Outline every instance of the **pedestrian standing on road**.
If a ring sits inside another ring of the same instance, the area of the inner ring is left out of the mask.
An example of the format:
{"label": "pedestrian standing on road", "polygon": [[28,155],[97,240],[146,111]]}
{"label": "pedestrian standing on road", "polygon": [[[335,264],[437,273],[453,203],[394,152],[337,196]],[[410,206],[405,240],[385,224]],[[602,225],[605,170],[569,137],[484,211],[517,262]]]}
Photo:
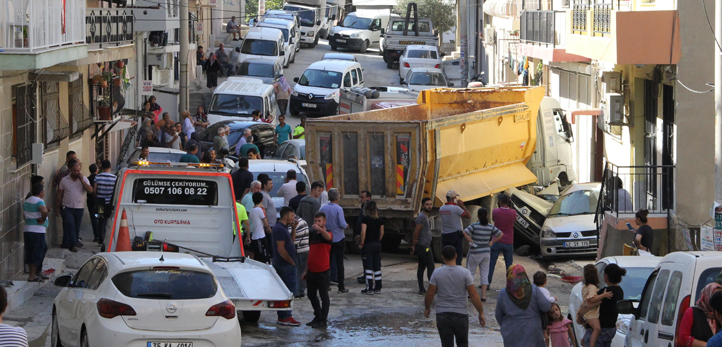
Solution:
{"label": "pedestrian standing on road", "polygon": [[181,150],[181,142],[180,138],[176,132],[176,127],[174,126],[170,126],[172,127],[168,128],[166,133],[165,134],[165,146],[172,149]]}
{"label": "pedestrian standing on road", "polygon": [[294,129],[293,138],[296,139],[305,139],[305,138],[306,116],[302,116],[300,120],[300,122]]}
{"label": "pedestrian standing on road", "polygon": [[381,259],[381,241],[384,235],[384,220],[380,218],[376,203],[372,200],[364,203],[364,214],[362,223],[359,247],[362,253],[362,258],[364,265],[364,270],[366,277],[366,288],[362,290],[362,294],[381,294],[382,284]]}
{"label": "pedestrian standing on road", "polygon": [[276,96],[278,106],[280,115],[285,117],[288,106],[288,102],[290,97],[291,87],[283,75],[281,74],[279,78],[273,85]]}
{"label": "pedestrian standing on road", "polygon": [[297,178],[297,174],[295,170],[291,169],[287,171],[285,179],[285,183],[281,186],[277,192],[277,197],[283,197],[284,201],[283,206],[288,206],[291,199],[297,195],[296,188]]}
{"label": "pedestrian standing on road", "polygon": [[[150,132],[154,132],[153,127],[151,123],[152,122],[150,118],[146,118],[143,120],[143,124],[138,131],[137,138],[138,143],[144,139],[145,139],[147,133]],[[149,103],[146,102],[146,107],[150,108],[149,107]]]}
{"label": "pedestrian standing on road", "polygon": [[708,342],[717,331],[720,331],[720,327],[714,319],[714,311],[709,305],[709,298],[716,292],[722,290],[722,285],[713,282],[706,285],[699,295],[699,298],[694,306],[688,308],[685,312],[680,325],[679,340],[683,346],[698,346],[703,345]]}
{"label": "pedestrian standing on road", "polygon": [[[297,289],[296,282],[297,278],[295,260],[296,252],[294,242],[296,230],[298,223],[295,219],[295,213],[288,207],[283,206],[280,212],[280,218],[273,228],[272,234],[273,244],[273,257],[272,264],[277,273],[288,289],[295,295],[297,295]],[[299,322],[293,318],[291,310],[286,311],[277,311],[278,319],[276,324],[290,326],[300,326]]]}
{"label": "pedestrian standing on road", "polygon": [[456,198],[460,195],[453,190],[449,190],[446,195],[447,203],[438,210],[441,217],[442,225],[442,236],[441,234],[442,247],[449,245],[455,247],[457,254],[456,260],[457,265],[461,265],[463,257],[463,227],[462,218],[471,218],[471,216],[461,200]]}
{"label": "pedestrian standing on road", "polygon": [[[94,237],[94,242],[98,242],[97,241],[99,234],[99,225],[97,207],[98,205],[93,193],[86,193],[86,202],[88,210]],[[89,169],[90,174],[88,177],[89,184],[94,187],[95,182],[95,178],[98,172],[98,165],[94,164],[90,164]]]}
{"label": "pedestrian standing on road", "polygon": [[73,160],[77,161],[77,156],[76,152],[72,151],[68,151],[66,154],[66,160],[64,164],[57,170],[53,181],[54,186],[57,186],[63,178],[69,174],[69,163],[72,159]]}
{"label": "pedestrian standing on road", "polygon": [[285,116],[283,115],[278,116],[279,122],[275,129],[275,133],[277,144],[279,145],[288,140],[289,140],[292,133],[291,127],[285,121]]}
{"label": "pedestrian standing on road", "polygon": [[648,217],[649,211],[645,209],[641,209],[636,212],[635,217],[635,223],[640,226],[639,228],[634,231],[635,235],[635,243],[638,249],[639,255],[644,256],[653,256],[651,249],[653,245],[653,241],[654,235],[653,229],[648,225]]}
{"label": "pedestrian standing on road", "polygon": [[336,264],[337,281],[339,294],[346,293],[350,290],[345,288],[344,281],[344,262],[345,236],[344,230],[349,226],[345,220],[343,209],[337,204],[340,200],[340,193],[336,190],[331,190],[328,194],[330,203],[320,208],[320,212],[324,212],[327,218],[327,228],[333,235],[333,241],[331,253],[331,262]]}
{"label": "pedestrian standing on road", "polygon": [[598,318],[601,331],[597,339],[595,344],[590,343],[593,330],[587,324],[585,327],[585,333],[582,340],[582,345],[586,347],[592,346],[601,347],[611,347],[612,341],[617,332],[616,323],[618,319],[618,314],[616,310],[617,302],[624,299],[624,294],[623,289],[618,285],[622,281],[622,277],[626,275],[626,270],[620,267],[616,264],[608,264],[604,270],[604,280],[606,287],[597,291],[595,297],[587,301],[581,305],[577,314],[577,322],[584,325],[584,321],[580,318],[586,316],[590,310],[598,309]]}
{"label": "pedestrian standing on road", "polygon": [[145,137],[140,143],[141,147],[161,147],[155,132],[153,131],[150,131],[146,132]]}
{"label": "pedestrian standing on road", "polygon": [[253,174],[248,170],[249,166],[248,158],[239,158],[238,163],[239,169],[232,173],[232,180],[235,198],[236,201],[241,201],[250,190],[251,188],[251,184],[253,181]]}
{"label": "pedestrian standing on road", "polygon": [[194,143],[189,145],[186,148],[186,154],[185,154],[180,157],[179,162],[184,163],[200,163],[200,161],[196,154],[197,154],[198,150],[198,146]]}
{"label": "pedestrian standing on road", "polygon": [[425,297],[425,317],[429,318],[434,297],[438,294],[436,305],[436,324],[440,336],[442,347],[453,347],[455,340],[457,346],[468,346],[469,319],[468,317],[467,296],[471,301],[478,313],[478,317],[481,327],[485,326],[485,317],[483,307],[475,288],[471,274],[467,269],[457,265],[456,259],[457,255],[456,249],[450,244],[441,249],[443,263],[442,267],[434,271],[429,282],[429,288]]}
{"label": "pedestrian standing on road", "polygon": [[591,332],[590,337],[590,343],[586,344],[588,346],[596,346],[598,338],[601,333],[601,329],[599,317],[599,308],[596,304],[602,298],[597,293],[599,289],[599,280],[596,268],[593,264],[588,264],[583,268],[584,282],[584,286],[582,289],[582,298],[584,303],[592,307],[583,314],[583,319],[590,328]]}
{"label": "pedestrian standing on road", "polygon": [[221,42],[219,45],[219,49],[215,51],[215,57],[216,59],[220,64],[223,68],[222,72],[223,71],[226,77],[228,77],[232,75],[232,70],[233,66],[229,63],[229,58],[227,52],[226,52],[224,47],[224,43]]}
{"label": "pedestrian standing on road", "polygon": [[217,152],[219,152],[221,148],[223,148],[224,145],[223,136],[225,134],[225,130],[224,127],[219,127],[217,130],[217,134],[214,136],[213,141],[213,149]]}
{"label": "pedestrian standing on road", "polygon": [[37,183],[31,187],[31,196],[24,201],[23,208],[25,223],[24,229],[25,263],[29,268],[29,273],[28,282],[40,282],[48,278],[38,270],[41,269],[48,248],[46,240],[46,230],[49,224],[48,219],[49,210],[44,201],[44,185]]}
{"label": "pedestrian standing on road", "polygon": [[257,261],[264,263],[269,262],[269,242],[266,241],[270,238],[271,230],[265,211],[262,205],[263,197],[262,193],[258,192],[252,194],[252,199],[254,206],[249,213],[249,218],[252,231],[251,242],[252,258]]}
{"label": "pedestrian standing on road", "polygon": [[[304,197],[300,200],[298,208],[296,210],[296,214],[300,216],[303,220],[315,220],[315,215],[320,209],[320,204],[318,198],[323,190],[323,185],[321,181],[316,181],[311,184],[311,188],[310,195]],[[326,218],[324,214],[324,226],[326,223]]]}
{"label": "pedestrian standing on road", "polygon": [[181,123],[176,123],[175,126],[175,133],[178,135],[180,144],[180,149],[182,150],[186,150],[186,146],[188,138],[186,134],[183,130],[183,124]]}
{"label": "pedestrian standing on road", "polygon": [[488,216],[489,216],[487,208],[480,208],[477,213],[479,222],[472,224],[464,230],[464,236],[468,239],[470,245],[469,252],[467,256],[467,268],[471,272],[473,280],[478,267],[480,275],[481,301],[485,302],[487,299],[487,288],[489,283],[488,279],[490,258],[490,247],[497,242],[503,237],[503,233],[497,228],[489,223]]}
{"label": "pedestrian standing on road", "polygon": [[306,284],[302,279],[302,275],[306,272],[306,268],[308,259],[309,245],[309,227],[307,222],[296,214],[295,219],[298,224],[297,224],[294,242],[296,253],[295,259],[297,272],[297,289],[295,297],[298,298],[302,298],[305,296]]}
{"label": "pedestrian standing on road", "polygon": [[546,332],[546,336],[549,341],[545,341],[545,346],[549,346],[550,342],[552,347],[570,347],[570,339],[572,342],[574,347],[578,347],[578,344],[573,332],[573,328],[572,321],[566,318],[561,314],[561,310],[558,304],[554,303],[551,303],[551,308],[547,314],[549,323]]}
{"label": "pedestrian standing on road", "polygon": [[205,56],[204,47],[199,45],[196,54],[196,64],[201,67],[203,73],[205,73],[205,64],[204,64],[206,59]]}
{"label": "pedestrian standing on road", "polygon": [[418,259],[417,278],[419,291],[418,295],[425,295],[427,291],[424,286],[423,281],[424,270],[426,271],[429,281],[435,269],[433,254],[431,250],[432,236],[430,228],[430,214],[433,207],[433,201],[427,197],[422,199],[422,210],[417,217],[415,221],[416,226],[413,234],[413,238],[411,250],[411,254],[416,254]]}
{"label": "pedestrian standing on road", "polygon": [[223,68],[220,62],[216,58],[215,53],[211,52],[205,66],[207,81],[207,86],[212,93],[214,89],[218,84],[218,74]]}
{"label": "pedestrian standing on road", "polygon": [[[255,203],[253,201],[253,194],[257,192],[260,193],[261,189],[261,183],[258,181],[252,181],[250,185],[250,189],[248,193],[244,195],[241,201],[245,208],[248,213],[255,207]],[[249,218],[249,223],[251,223],[251,229],[253,229],[253,224]]]}
{"label": "pedestrian standing on road", "polygon": [[[44,177],[39,175],[33,175],[31,178],[30,184],[31,188],[36,184],[41,184],[44,186],[45,184]],[[32,195],[32,189],[26,194],[25,199],[26,199],[30,198]]]}
{"label": "pedestrian standing on road", "polygon": [[[713,315],[718,325],[722,325],[722,290],[714,293],[711,297],[709,301],[709,306],[714,310]],[[722,330],[718,330],[718,331],[707,343],[706,347],[722,347]]]}
{"label": "pedestrian standing on road", "polygon": [[553,304],[556,303],[556,298],[552,296],[548,289],[545,288],[547,281],[547,277],[545,272],[541,271],[537,271],[533,276],[533,282],[539,289],[548,301]]}
{"label": "pedestrian standing on road", "polygon": [[[312,305],[314,312],[314,319],[305,325],[315,328],[325,328],[327,324],[330,302],[328,293],[330,284],[330,263],[329,261],[333,237],[330,232],[326,230],[326,215],[322,212],[316,212],[314,215],[314,225],[310,228],[310,232],[308,262],[306,272],[301,276],[306,282],[308,290],[308,297]],[[321,299],[320,304],[317,295],[317,291]]]}
{"label": "pedestrian standing on road", "polygon": [[[356,245],[360,245],[361,231],[362,226],[361,226],[364,214],[364,207],[365,203],[371,200],[371,194],[369,190],[364,190],[359,194],[360,210],[359,216],[358,216],[354,230],[354,241]],[[358,283],[362,284],[366,284],[366,277],[365,273],[357,278]],[[365,264],[362,258],[362,266],[365,270]]]}
{"label": "pedestrian standing on road", "polygon": [[235,151],[236,157],[241,157],[241,147],[246,144],[247,144],[250,137],[252,140],[252,133],[250,128],[245,128],[243,132],[235,146]]}
{"label": "pedestrian standing on road", "polygon": [[296,191],[297,195],[291,199],[290,198],[288,206],[292,208],[295,211],[297,211],[299,206],[302,199],[306,197],[306,188],[307,186],[305,182],[301,181],[300,181],[296,183]]}
{"label": "pedestrian standing on road", "polygon": [[227,149],[228,150],[230,149],[230,145],[228,137],[230,134],[231,130],[230,126],[227,125],[223,127],[224,131],[224,133],[222,136],[223,142],[223,148]]}
{"label": "pedestrian standing on road", "polygon": [[199,106],[198,105],[196,114],[193,117],[193,124],[195,128],[195,132],[200,133],[201,133],[208,128],[207,127],[211,124],[209,122],[203,106]]}
{"label": "pedestrian standing on road", "polygon": [[55,209],[56,215],[62,214],[63,222],[63,241],[60,248],[66,248],[73,252],[77,252],[77,248],[83,246],[78,237],[79,233],[85,206],[86,193],[93,193],[93,188],[89,183],[88,179],[81,174],[81,163],[72,159],[68,164],[69,174],[60,181],[55,201]]}
{"label": "pedestrian standing on road", "polygon": [[[506,288],[502,289],[498,295],[495,313],[495,317],[499,325],[505,347],[543,347],[545,342],[542,320],[540,314],[546,314],[552,306],[535,285],[531,284],[525,271],[521,265],[516,264],[508,268],[507,275],[507,281]],[[520,328],[525,329],[520,334]]]}
{"label": "pedestrian standing on road", "polygon": [[108,159],[101,161],[102,173],[98,174],[95,179],[95,183],[93,186],[93,190],[97,202],[98,210],[100,211],[98,239],[96,242],[100,243],[104,242],[105,230],[108,218],[110,218],[112,211],[112,199],[114,192],[117,176],[111,173],[111,163]]}
{"label": "pedestrian standing on road", "polygon": [[0,346],[7,347],[28,347],[27,331],[20,327],[13,327],[2,322],[3,314],[7,311],[8,304],[7,291],[0,285]]}
{"label": "pedestrian standing on road", "polygon": [[277,220],[276,213],[276,209],[272,197],[269,195],[273,188],[273,182],[271,178],[266,175],[263,177],[258,177],[262,185],[263,203],[263,207],[266,213],[267,217],[269,221],[269,225],[275,225]]}
{"label": "pedestrian standing on road", "polygon": [[189,111],[185,110],[183,111],[182,111],[180,115],[183,120],[182,131],[186,136],[186,140],[191,138],[191,134],[195,132],[196,131],[192,117]]}
{"label": "pedestrian standing on road", "polygon": [[516,219],[516,211],[510,208],[511,202],[509,195],[501,192],[498,196],[498,208],[494,209],[492,213],[492,218],[496,227],[503,232],[503,237],[497,242],[492,245],[490,249],[490,260],[488,281],[491,283],[498,258],[500,253],[503,253],[505,264],[505,269],[509,269],[513,262],[514,242],[514,223]]}

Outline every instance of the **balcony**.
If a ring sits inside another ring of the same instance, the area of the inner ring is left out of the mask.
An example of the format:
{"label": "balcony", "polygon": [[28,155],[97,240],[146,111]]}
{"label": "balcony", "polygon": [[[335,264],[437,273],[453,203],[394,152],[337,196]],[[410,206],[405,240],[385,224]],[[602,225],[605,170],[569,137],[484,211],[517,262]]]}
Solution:
{"label": "balcony", "polygon": [[5,5],[0,11],[0,56],[0,70],[23,70],[40,69],[63,63],[85,58],[87,54],[84,23],[85,11],[85,0],[4,0]]}
{"label": "balcony", "polygon": [[572,24],[568,31],[566,52],[593,59],[616,64],[677,64],[681,55],[681,49],[679,27],[679,18],[677,10],[629,10],[633,7],[630,1],[601,4],[574,4],[571,10],[567,11],[567,20]]}
{"label": "balcony", "polygon": [[135,22],[134,31],[164,31],[169,32],[180,27],[179,15],[179,0],[154,0],[152,1],[136,1],[133,5],[133,14],[135,18]]}
{"label": "balcony", "polygon": [[133,10],[126,8],[89,8],[86,10],[85,25],[86,41],[88,45],[88,58],[80,63],[85,64],[102,63],[108,61],[112,61],[132,58],[134,55],[133,37],[135,21],[133,15]]}
{"label": "balcony", "polygon": [[562,11],[542,10],[524,10],[521,15],[520,26],[520,42],[518,54],[522,55],[554,62],[581,62],[590,61],[590,59],[579,55],[569,54],[566,50],[566,12]]}

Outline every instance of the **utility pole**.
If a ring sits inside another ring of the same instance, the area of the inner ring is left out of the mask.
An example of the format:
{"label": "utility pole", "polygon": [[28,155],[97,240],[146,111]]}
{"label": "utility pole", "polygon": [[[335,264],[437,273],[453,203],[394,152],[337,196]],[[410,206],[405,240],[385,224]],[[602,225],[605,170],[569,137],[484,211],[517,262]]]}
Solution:
{"label": "utility pole", "polygon": [[713,42],[714,50],[714,98],[715,120],[715,144],[714,148],[715,166],[715,173],[714,177],[715,187],[715,200],[722,203],[722,54],[716,42],[722,42],[722,0],[715,0],[714,27],[714,36],[717,41]]}
{"label": "utility pole", "polygon": [[[466,87],[468,84],[468,66],[467,62],[468,58],[468,48],[467,29],[468,25],[467,2],[469,0],[458,0],[459,4],[459,26],[458,30],[460,34],[460,61],[461,83],[461,87]],[[722,1],[722,0],[715,0],[718,1]],[[441,47],[441,41],[440,44]]]}
{"label": "utility pole", "polygon": [[188,77],[188,64],[189,42],[189,9],[188,0],[180,0],[180,28],[179,32],[180,38],[180,50],[179,54],[180,72],[180,111],[189,110],[189,92],[188,88],[189,84]]}

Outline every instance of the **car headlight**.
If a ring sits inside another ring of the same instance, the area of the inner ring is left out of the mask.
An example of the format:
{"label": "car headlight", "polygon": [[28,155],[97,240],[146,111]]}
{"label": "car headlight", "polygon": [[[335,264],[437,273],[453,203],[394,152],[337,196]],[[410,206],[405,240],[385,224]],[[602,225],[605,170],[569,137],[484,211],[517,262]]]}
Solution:
{"label": "car headlight", "polygon": [[292,96],[298,96],[298,93],[294,88],[291,93]]}
{"label": "car headlight", "polygon": [[548,227],[543,227],[541,231],[541,237],[544,238],[556,238],[556,235],[552,229]]}
{"label": "car headlight", "polygon": [[352,38],[358,38],[360,35],[360,33],[353,33],[349,36]]}
{"label": "car headlight", "polygon": [[623,318],[619,318],[616,323],[616,328],[619,334],[627,335],[629,330],[630,319]]}
{"label": "car headlight", "polygon": [[309,31],[308,33],[307,31],[307,36],[309,37],[313,37],[314,35],[314,31]]}
{"label": "car headlight", "polygon": [[327,100],[335,98],[338,94],[338,93],[339,92],[335,91],[331,93],[326,95],[325,98]]}

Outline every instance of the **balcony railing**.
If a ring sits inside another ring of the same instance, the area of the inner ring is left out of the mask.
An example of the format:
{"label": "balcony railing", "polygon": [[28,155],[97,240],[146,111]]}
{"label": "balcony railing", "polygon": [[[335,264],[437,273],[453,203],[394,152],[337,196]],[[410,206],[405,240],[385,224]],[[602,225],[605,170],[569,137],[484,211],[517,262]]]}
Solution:
{"label": "balcony railing", "polygon": [[0,20],[0,32],[4,37],[1,48],[8,52],[25,53],[34,53],[66,45],[85,44],[85,31],[83,18],[85,17],[85,0],[5,0],[5,15]]}
{"label": "balcony railing", "polygon": [[522,43],[549,46],[553,48],[565,44],[566,22],[566,12],[562,11],[530,10],[526,10],[522,12],[520,24],[521,28],[520,33],[520,38]]}
{"label": "balcony railing", "polygon": [[650,166],[617,166],[607,162],[602,187],[603,194],[600,194],[600,210],[602,214],[606,211],[610,211],[617,215],[621,213],[633,213],[640,209],[645,209],[654,214],[664,214],[673,208],[674,186],[674,166],[670,165]]}
{"label": "balcony railing", "polygon": [[585,34],[587,31],[587,12],[591,9],[591,5],[587,4],[574,4],[572,10],[572,33],[579,34]]}
{"label": "balcony railing", "polygon": [[133,31],[134,19],[132,10],[123,8],[88,8],[86,12],[85,22],[86,26],[86,43],[91,44],[98,44],[100,48],[106,47],[110,45],[116,45],[133,40]]}
{"label": "balcony railing", "polygon": [[611,28],[612,4],[593,4],[593,33],[607,34],[611,33]]}

